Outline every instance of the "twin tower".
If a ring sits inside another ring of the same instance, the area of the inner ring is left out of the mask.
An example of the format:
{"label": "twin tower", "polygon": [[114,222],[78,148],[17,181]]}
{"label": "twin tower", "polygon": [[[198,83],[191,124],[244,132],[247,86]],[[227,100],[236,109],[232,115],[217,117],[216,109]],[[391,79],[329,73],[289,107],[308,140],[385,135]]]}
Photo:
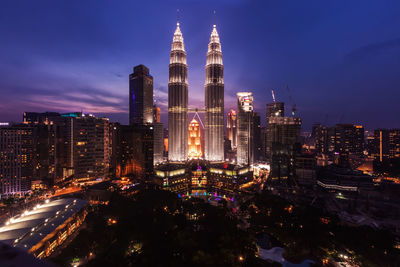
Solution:
{"label": "twin tower", "polygon": [[[178,20],[176,29],[174,34],[170,56],[168,94],[168,126],[169,130],[168,159],[171,162],[185,162],[188,158],[188,92],[187,69],[187,60],[182,33],[180,29]],[[205,160],[217,162],[224,160],[224,134],[223,130],[224,124],[224,93],[223,66],[221,46],[219,36],[214,23],[208,47],[206,66],[205,93]]]}

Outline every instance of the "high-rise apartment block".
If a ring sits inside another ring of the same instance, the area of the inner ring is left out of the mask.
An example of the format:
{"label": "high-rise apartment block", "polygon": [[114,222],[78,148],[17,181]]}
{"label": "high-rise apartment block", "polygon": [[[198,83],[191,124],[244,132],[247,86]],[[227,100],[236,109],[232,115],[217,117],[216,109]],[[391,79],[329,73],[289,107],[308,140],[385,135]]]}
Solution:
{"label": "high-rise apartment block", "polygon": [[73,131],[74,135],[74,143],[73,147],[74,151],[74,177],[79,180],[88,180],[96,178],[105,178],[109,170],[109,120],[105,118],[100,118],[90,115],[82,115],[82,116],[75,118]]}
{"label": "high-rise apartment block", "polygon": [[23,126],[5,127],[0,129],[0,155],[1,159],[0,164],[0,198],[18,195],[24,195],[30,191],[30,184],[33,177],[34,164],[34,156],[35,152],[34,147],[34,128]]}

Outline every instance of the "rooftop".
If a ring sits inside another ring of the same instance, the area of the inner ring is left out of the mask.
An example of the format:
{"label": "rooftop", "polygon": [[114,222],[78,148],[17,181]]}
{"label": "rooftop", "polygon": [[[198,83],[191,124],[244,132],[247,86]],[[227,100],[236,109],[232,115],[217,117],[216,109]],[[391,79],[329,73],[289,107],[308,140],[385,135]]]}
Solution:
{"label": "rooftop", "polygon": [[47,200],[43,203],[36,206],[31,210],[27,210],[23,213],[14,217],[7,221],[4,225],[0,227],[0,241],[6,244],[21,248],[25,250],[28,250],[54,231],[59,226],[76,213],[80,211],[83,207],[87,206],[88,202],[80,199],[64,198],[65,199]]}

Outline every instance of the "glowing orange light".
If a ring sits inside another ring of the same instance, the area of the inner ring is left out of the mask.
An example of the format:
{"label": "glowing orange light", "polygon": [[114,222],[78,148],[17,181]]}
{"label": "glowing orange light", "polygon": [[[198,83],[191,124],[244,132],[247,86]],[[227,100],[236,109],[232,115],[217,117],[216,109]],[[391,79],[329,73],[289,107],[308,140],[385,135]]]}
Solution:
{"label": "glowing orange light", "polygon": [[188,158],[191,159],[197,159],[201,157],[202,155],[201,141],[200,132],[200,126],[197,120],[193,119],[190,123],[189,125],[188,134]]}

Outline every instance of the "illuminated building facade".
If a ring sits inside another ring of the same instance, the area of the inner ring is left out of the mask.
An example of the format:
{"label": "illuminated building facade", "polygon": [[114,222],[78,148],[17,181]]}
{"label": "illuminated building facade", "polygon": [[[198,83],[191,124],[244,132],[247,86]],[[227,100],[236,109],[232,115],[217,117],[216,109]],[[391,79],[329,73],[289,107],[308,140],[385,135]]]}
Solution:
{"label": "illuminated building facade", "polygon": [[396,158],[400,158],[400,129],[378,129],[374,131],[374,139],[373,143],[372,154],[376,156],[380,161],[387,158],[391,159]]}
{"label": "illuminated building facade", "polygon": [[168,95],[168,120],[169,140],[168,159],[172,162],[182,162],[187,160],[188,151],[188,93],[187,70],[186,52],[185,51],[182,33],[179,26],[179,22],[177,22],[177,26],[174,34],[170,56],[169,72]]}
{"label": "illuminated building facade", "polygon": [[34,146],[33,142],[34,138],[34,130],[32,127],[20,126],[14,126],[12,127],[0,128],[0,155],[1,159],[0,164],[0,198],[16,195],[23,195],[30,191],[30,183],[32,179],[34,166],[33,159],[34,161]]}
{"label": "illuminated building facade", "polygon": [[163,189],[178,193],[185,193],[188,191],[190,182],[190,175],[188,170],[187,165],[178,163],[180,164],[168,164],[157,166],[155,173],[156,181]]}
{"label": "illuminated building facade", "polygon": [[120,131],[119,150],[117,153],[118,162],[115,174],[117,178],[128,176],[132,176],[141,179],[146,179],[152,176],[153,172],[154,157],[153,148],[153,131],[150,126],[145,125],[132,127],[133,126],[120,125]]}
{"label": "illuminated building facade", "polygon": [[74,112],[61,114],[53,112],[38,113],[34,112],[24,112],[23,119],[24,124],[35,128],[36,150],[40,151],[37,155],[37,160],[36,164],[40,165],[35,171],[36,178],[44,178],[52,180],[56,182],[74,174],[74,130],[76,118],[82,116],[82,112]]}
{"label": "illuminated building facade", "polygon": [[232,109],[228,112],[227,117],[227,129],[226,131],[227,139],[229,139],[231,143],[231,149],[233,150],[237,148],[237,115],[235,110]]}
{"label": "illuminated building facade", "polygon": [[142,65],[134,66],[133,73],[129,75],[129,113],[130,125],[137,124],[149,124],[153,123],[153,77],[150,75],[149,70],[146,66]]}
{"label": "illuminated building facade", "polygon": [[223,70],[222,51],[219,36],[215,25],[214,23],[208,47],[206,66],[205,97],[205,159],[211,161],[224,161],[224,89]]}
{"label": "illuminated building facade", "polygon": [[74,174],[75,178],[82,181],[100,178],[105,178],[109,170],[109,120],[106,118],[98,118],[92,115],[83,115],[75,118],[73,131],[74,135],[74,145],[73,149],[74,157]]}
{"label": "illuminated building facade", "polygon": [[252,181],[253,177],[253,173],[249,166],[239,166],[234,164],[224,163],[214,163],[204,160],[195,160],[185,163],[187,164],[169,164],[159,165],[155,171],[155,181],[165,190],[169,190],[184,195],[206,195],[213,194],[232,196],[235,194],[235,190],[239,189],[242,185]]}
{"label": "illuminated building facade", "polygon": [[253,122],[252,124],[253,116],[253,94],[250,92],[238,92],[237,95],[238,123],[237,121],[238,127],[237,150],[237,164],[242,165],[248,165],[253,163],[253,152],[254,148],[253,143]]}
{"label": "illuminated building facade", "polygon": [[49,112],[42,113],[24,112],[23,120],[23,124],[34,128],[34,148],[36,152],[35,155],[35,163],[33,177],[35,179],[45,179],[49,182],[52,183],[60,179],[62,174],[62,160],[58,159],[57,152],[63,144],[64,139],[61,131],[61,127],[53,122],[53,118],[60,115],[59,113]]}
{"label": "illuminated building facade", "polygon": [[191,159],[198,159],[202,157],[201,135],[200,130],[200,126],[196,119],[194,119],[190,122],[188,132],[188,158]]}
{"label": "illuminated building facade", "polygon": [[327,147],[329,152],[332,153],[336,152],[337,153],[347,155],[353,155],[362,156],[364,148],[364,129],[361,125],[345,124],[338,124],[334,126],[327,129],[328,138],[327,139],[328,143]]}

